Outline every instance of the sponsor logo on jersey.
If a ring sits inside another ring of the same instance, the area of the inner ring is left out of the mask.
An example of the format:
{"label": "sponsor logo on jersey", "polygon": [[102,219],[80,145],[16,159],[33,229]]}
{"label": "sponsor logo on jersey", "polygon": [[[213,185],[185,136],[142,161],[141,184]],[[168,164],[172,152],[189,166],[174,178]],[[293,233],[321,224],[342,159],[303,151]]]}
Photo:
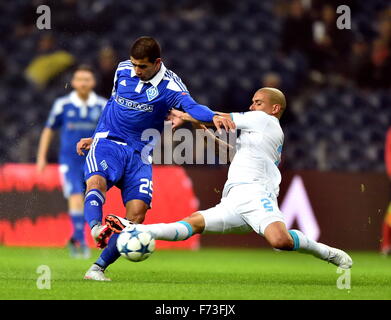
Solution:
{"label": "sponsor logo on jersey", "polygon": [[147,112],[153,112],[153,105],[146,104],[142,104],[135,101],[130,100],[122,97],[118,95],[116,95],[115,100],[118,104],[127,108],[140,111]]}
{"label": "sponsor logo on jersey", "polygon": [[66,126],[68,130],[94,130],[96,126],[96,123],[82,122],[68,122]]}

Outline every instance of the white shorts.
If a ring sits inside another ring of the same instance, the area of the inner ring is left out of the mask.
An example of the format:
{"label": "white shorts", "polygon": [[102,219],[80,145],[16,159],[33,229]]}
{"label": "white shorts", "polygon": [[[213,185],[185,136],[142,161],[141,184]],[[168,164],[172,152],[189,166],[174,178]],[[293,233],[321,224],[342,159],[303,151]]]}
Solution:
{"label": "white shorts", "polygon": [[226,196],[225,194],[219,204],[212,208],[198,212],[204,216],[205,224],[204,233],[215,232],[219,233],[248,232],[252,230],[259,234],[263,235],[266,228],[269,224],[279,221],[285,223],[284,218],[278,206],[277,198],[273,193],[267,192],[265,188],[259,185],[253,184],[242,184],[231,188]]}

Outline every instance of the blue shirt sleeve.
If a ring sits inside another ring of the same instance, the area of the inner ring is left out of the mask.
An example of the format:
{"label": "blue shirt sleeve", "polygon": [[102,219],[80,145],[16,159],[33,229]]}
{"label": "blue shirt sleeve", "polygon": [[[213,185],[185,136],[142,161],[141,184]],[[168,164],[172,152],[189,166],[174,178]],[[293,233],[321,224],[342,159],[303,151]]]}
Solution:
{"label": "blue shirt sleeve", "polygon": [[116,71],[115,71],[113,83],[112,94],[110,95],[115,96],[118,88],[118,70],[119,72],[118,68],[120,67],[117,67]]}
{"label": "blue shirt sleeve", "polygon": [[190,114],[194,119],[204,122],[212,122],[215,114],[213,111],[206,106],[199,104],[190,96],[188,92],[184,91],[173,91],[169,90],[169,93],[167,97],[167,101],[170,107],[173,108],[182,109],[186,112]]}
{"label": "blue shirt sleeve", "polygon": [[61,127],[63,123],[63,113],[64,115],[63,108],[63,103],[59,99],[54,102],[54,103],[50,112],[48,119],[47,119],[45,127],[47,127],[55,130]]}

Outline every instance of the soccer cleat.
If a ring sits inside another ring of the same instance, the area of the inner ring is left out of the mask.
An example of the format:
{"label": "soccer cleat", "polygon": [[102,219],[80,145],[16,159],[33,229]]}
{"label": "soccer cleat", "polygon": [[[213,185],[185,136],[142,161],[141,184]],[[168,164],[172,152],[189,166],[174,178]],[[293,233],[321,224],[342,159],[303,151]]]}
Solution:
{"label": "soccer cleat", "polygon": [[386,257],[390,255],[391,255],[391,248],[385,248],[381,249],[381,252],[382,256]]}
{"label": "soccer cleat", "polygon": [[106,225],[115,233],[120,233],[124,228],[129,226],[133,224],[132,222],[128,220],[112,214],[106,216],[105,221]]}
{"label": "soccer cleat", "polygon": [[67,246],[68,246],[69,251],[71,259],[72,258],[78,258],[79,256],[79,254],[77,249],[78,249],[76,245],[76,241],[74,239],[70,239]]}
{"label": "soccer cleat", "polygon": [[108,243],[110,237],[112,233],[112,230],[106,225],[100,225],[96,224],[91,230],[91,235],[95,241],[97,245],[97,247],[102,249],[106,247]]}
{"label": "soccer cleat", "polygon": [[84,244],[83,246],[82,244],[80,248],[81,252],[81,257],[84,259],[89,259],[91,256],[91,252],[88,246]]}
{"label": "soccer cleat", "polygon": [[84,279],[88,280],[103,281],[111,281],[111,279],[106,277],[104,274],[104,272],[105,270],[96,264],[93,264],[87,271],[84,277]]}
{"label": "soccer cleat", "polygon": [[339,249],[327,246],[329,250],[329,256],[325,260],[332,263],[337,266],[344,269],[348,269],[352,267],[353,262],[351,258],[348,254],[343,251]]}

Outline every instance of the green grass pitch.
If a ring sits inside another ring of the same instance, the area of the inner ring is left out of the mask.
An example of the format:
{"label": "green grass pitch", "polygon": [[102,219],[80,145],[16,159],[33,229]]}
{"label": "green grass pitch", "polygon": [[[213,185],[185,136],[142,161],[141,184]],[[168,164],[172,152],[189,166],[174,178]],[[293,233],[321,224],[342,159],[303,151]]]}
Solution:
{"label": "green grass pitch", "polygon": [[[107,270],[107,274],[113,281],[109,283],[83,280],[84,273],[99,254],[98,250],[93,250],[93,258],[86,260],[69,258],[67,249],[31,248],[0,247],[0,300],[15,299],[104,299],[157,300],[216,300],[311,299],[391,299],[391,257],[386,258],[375,252],[350,252],[354,262],[351,272],[350,289],[337,289],[337,281],[340,276],[335,266],[307,255],[289,252],[277,252],[266,249],[203,249],[198,251],[166,250],[158,250],[146,261],[134,263],[121,258]],[[37,289],[38,274],[37,269],[41,264],[50,267],[51,276],[50,289]]]}

